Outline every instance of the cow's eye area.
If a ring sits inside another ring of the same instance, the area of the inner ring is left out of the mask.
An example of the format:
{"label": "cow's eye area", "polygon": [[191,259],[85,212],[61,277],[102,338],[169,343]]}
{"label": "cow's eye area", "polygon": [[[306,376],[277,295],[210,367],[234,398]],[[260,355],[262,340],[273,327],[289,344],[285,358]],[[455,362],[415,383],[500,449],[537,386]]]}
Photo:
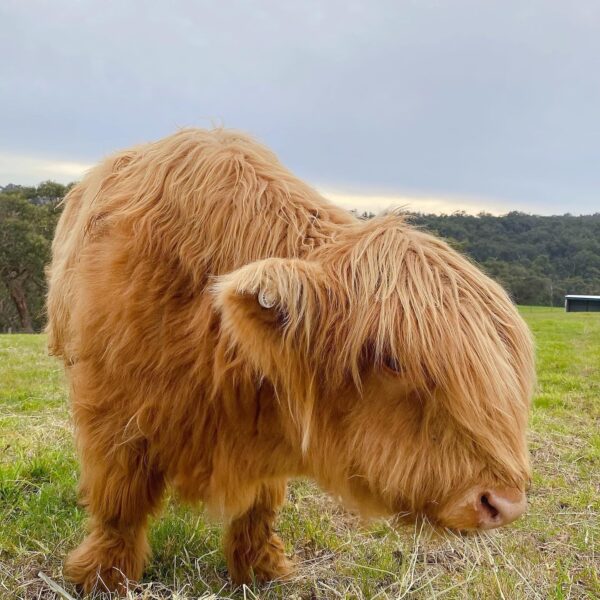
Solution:
{"label": "cow's eye area", "polygon": [[385,356],[382,361],[382,366],[384,371],[392,375],[400,375],[402,372],[402,368],[399,362],[396,358],[389,356]]}

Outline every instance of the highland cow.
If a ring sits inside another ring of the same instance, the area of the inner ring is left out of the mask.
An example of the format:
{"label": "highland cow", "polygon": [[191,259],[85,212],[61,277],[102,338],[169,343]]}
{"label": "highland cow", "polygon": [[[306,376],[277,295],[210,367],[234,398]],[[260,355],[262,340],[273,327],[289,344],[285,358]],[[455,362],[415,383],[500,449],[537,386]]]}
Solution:
{"label": "highland cow", "polygon": [[68,194],[56,233],[49,276],[49,352],[62,358],[70,386],[71,407],[81,468],[80,495],[89,513],[89,534],[65,562],[65,575],[88,591],[100,580],[108,589],[118,589],[125,578],[139,579],[149,553],[146,535],[147,517],[156,511],[167,484],[185,501],[200,501],[227,521],[224,547],[232,581],[267,580],[286,576],[293,568],[272,528],[290,477],[308,477],[364,515],[395,515],[406,521],[426,519],[435,526],[463,530],[493,528],[510,522],[523,513],[530,472],[525,433],[535,372],[530,334],[504,290],[444,242],[409,225],[401,215],[387,214],[365,222],[333,205],[285,169],[271,152],[243,134],[220,130],[184,130],[162,140],[117,153],[96,167]]}

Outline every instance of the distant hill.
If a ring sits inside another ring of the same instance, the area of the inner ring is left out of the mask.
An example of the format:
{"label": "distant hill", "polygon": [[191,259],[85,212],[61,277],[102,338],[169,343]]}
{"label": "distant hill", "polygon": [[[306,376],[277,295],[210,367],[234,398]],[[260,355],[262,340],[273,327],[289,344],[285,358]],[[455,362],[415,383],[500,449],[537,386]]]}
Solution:
{"label": "distant hill", "polygon": [[[413,224],[443,237],[453,246],[467,254],[491,276],[501,282],[518,304],[562,306],[566,293],[600,294],[600,213],[588,216],[574,217],[569,215],[544,217],[513,212],[501,217],[484,214],[473,216],[461,213],[445,215],[408,214]],[[49,259],[51,242],[60,210],[60,202],[70,187],[49,181],[36,186],[22,186],[11,184],[0,188],[0,331],[39,331],[44,325],[44,303],[45,291],[44,266]],[[363,219],[374,215],[362,214]]]}
{"label": "distant hill", "polygon": [[565,294],[600,294],[600,213],[584,216],[538,216],[512,212],[500,217],[484,214],[473,216],[465,214],[439,215],[411,214],[411,222],[444,238],[452,245],[464,252],[480,265],[489,275],[503,284],[518,304],[563,306]]}

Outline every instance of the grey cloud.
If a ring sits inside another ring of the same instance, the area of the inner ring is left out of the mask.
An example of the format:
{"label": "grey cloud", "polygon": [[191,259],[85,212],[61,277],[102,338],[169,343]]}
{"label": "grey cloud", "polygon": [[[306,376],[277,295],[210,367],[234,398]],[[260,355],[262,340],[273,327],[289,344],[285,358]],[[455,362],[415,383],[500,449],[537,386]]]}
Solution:
{"label": "grey cloud", "polygon": [[600,5],[594,0],[566,3],[542,0],[339,2],[113,2],[56,0],[52,2],[6,2],[0,8],[0,55],[0,151],[90,162],[115,149],[169,133],[178,126],[218,123],[250,131],[275,149],[295,172],[315,183],[336,188],[382,193],[419,193],[504,199],[510,209],[521,205],[540,212],[600,212]]}

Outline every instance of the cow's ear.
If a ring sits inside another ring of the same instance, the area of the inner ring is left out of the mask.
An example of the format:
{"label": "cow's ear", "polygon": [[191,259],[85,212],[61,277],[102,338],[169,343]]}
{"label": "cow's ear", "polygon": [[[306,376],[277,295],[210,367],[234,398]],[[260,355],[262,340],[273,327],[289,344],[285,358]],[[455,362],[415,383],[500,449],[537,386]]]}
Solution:
{"label": "cow's ear", "polygon": [[260,348],[262,341],[278,347],[292,337],[296,342],[308,342],[324,303],[327,290],[323,283],[323,271],[317,263],[296,259],[280,259],[270,258],[252,263],[217,279],[213,287],[215,298],[215,306],[220,313],[223,331],[240,346],[251,346],[245,349],[252,353]]}
{"label": "cow's ear", "polygon": [[315,339],[323,334],[322,320],[327,312],[328,293],[323,271],[317,263],[294,259],[266,259],[245,266],[218,279],[214,285],[215,307],[221,314],[221,334],[219,344],[225,364],[238,364],[240,359],[262,377],[268,378],[274,386],[278,397],[287,403],[293,421],[296,425],[303,451],[307,450],[310,437],[312,413],[315,400],[315,348],[320,345]]}

